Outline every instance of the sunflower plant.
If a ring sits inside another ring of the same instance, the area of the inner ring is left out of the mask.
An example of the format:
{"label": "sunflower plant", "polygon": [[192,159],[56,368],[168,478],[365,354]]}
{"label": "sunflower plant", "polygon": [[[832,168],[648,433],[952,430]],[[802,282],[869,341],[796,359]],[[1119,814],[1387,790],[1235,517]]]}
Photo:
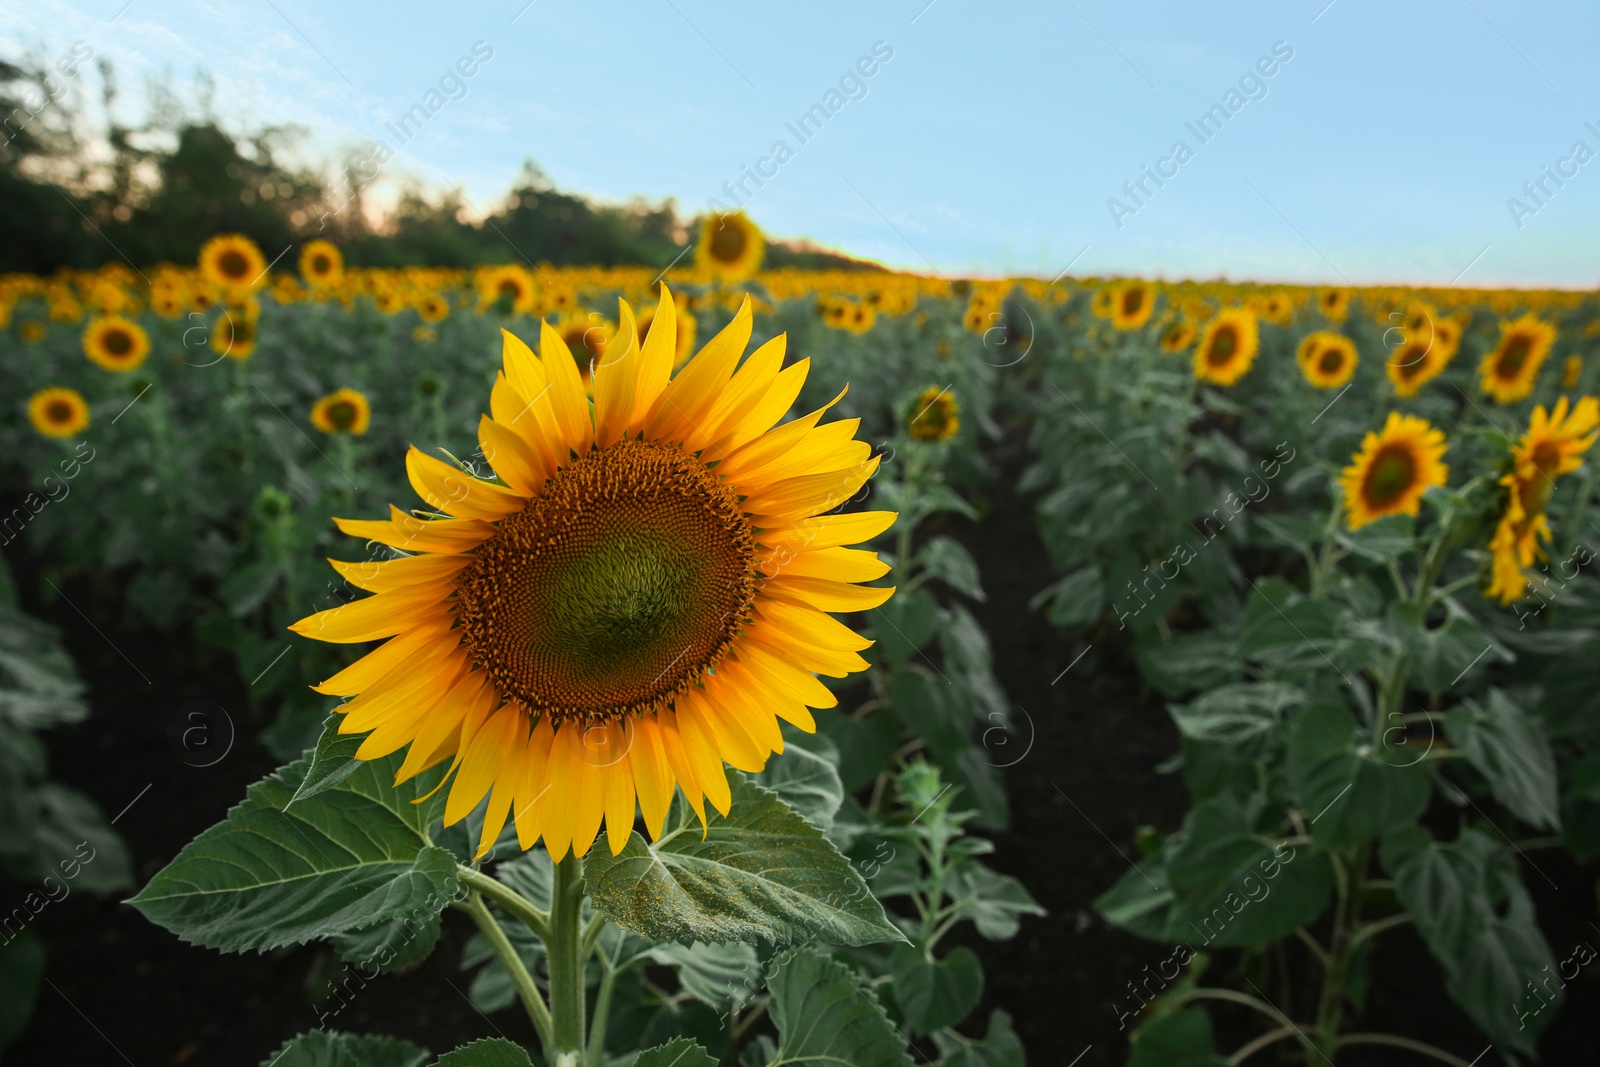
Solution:
{"label": "sunflower plant", "polygon": [[[341,700],[310,752],[254,785],[225,821],[200,835],[131,902],[185,940],[226,951],[265,951],[323,939],[371,975],[416,961],[432,947],[443,911],[464,911],[481,931],[476,949],[531,1018],[545,1063],[594,1064],[641,1046],[609,1021],[632,970],[647,960],[676,968],[683,988],[705,990],[705,971],[734,959],[754,967],[739,1003],[759,989],[772,1024],[771,1061],[909,1062],[901,1029],[853,970],[814,947],[908,942],[855,866],[823,830],[844,795],[831,761],[811,756],[807,775],[783,769],[835,697],[816,674],[842,678],[869,666],[859,653],[871,644],[832,616],[881,606],[895,590],[870,584],[890,569],[871,552],[850,548],[892,525],[894,512],[840,512],[881,463],[848,422],[821,422],[831,404],[779,425],[806,380],[807,360],[785,367],[781,334],[742,360],[752,329],[750,302],[676,376],[676,305],[665,287],[642,343],[627,302],[620,302],[620,326],[585,378],[560,334],[544,324],[537,354],[509,331],[503,334],[503,366],[479,425],[481,467],[410,451],[405,467],[426,508],[380,520],[339,519],[343,532],[385,548],[368,562],[333,564],[348,584],[367,593],[296,622],[300,636],[343,645],[385,642],[315,687]],[[668,1018],[657,1029],[668,1042],[639,1054],[638,1063],[711,1062]],[[319,1030],[287,1046],[306,1062],[344,1038]],[[493,1041],[471,1046],[475,1055],[528,1063],[526,1052]],[[283,501],[261,498],[265,524],[282,521]]]}

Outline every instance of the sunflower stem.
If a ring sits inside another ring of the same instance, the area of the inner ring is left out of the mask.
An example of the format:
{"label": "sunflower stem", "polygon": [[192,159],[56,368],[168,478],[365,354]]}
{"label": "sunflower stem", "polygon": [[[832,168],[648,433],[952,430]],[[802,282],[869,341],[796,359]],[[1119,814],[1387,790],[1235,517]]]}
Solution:
{"label": "sunflower stem", "polygon": [[556,876],[550,926],[551,937],[546,941],[550,979],[552,1041],[547,1047],[548,1059],[556,1063],[582,1064],[586,1040],[586,981],[582,940],[582,904],[585,889],[582,858],[571,852],[556,865]]}
{"label": "sunflower stem", "polygon": [[463,865],[458,868],[458,879],[471,888],[499,904],[529,927],[543,942],[551,939],[550,916],[519,894],[494,878],[478,870]]}
{"label": "sunflower stem", "polygon": [[520,956],[478,892],[474,891],[462,907],[470,914],[493,948],[498,958],[509,974],[545,1048],[550,1048],[552,1039],[552,1017],[534,980]]}

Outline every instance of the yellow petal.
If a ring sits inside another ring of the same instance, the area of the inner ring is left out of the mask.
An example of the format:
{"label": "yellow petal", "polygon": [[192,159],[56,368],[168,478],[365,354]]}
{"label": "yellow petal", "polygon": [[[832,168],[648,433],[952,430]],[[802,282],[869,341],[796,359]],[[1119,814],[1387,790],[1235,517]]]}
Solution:
{"label": "yellow petal", "polygon": [[540,353],[550,389],[548,393],[561,439],[569,450],[580,455],[586,454],[593,442],[593,427],[587,397],[580,374],[570,351],[560,336],[548,322],[541,322]]}
{"label": "yellow petal", "polygon": [[894,587],[865,587],[821,579],[780,576],[763,584],[762,591],[765,595],[799,605],[836,613],[846,613],[870,610],[886,602],[894,591]]}
{"label": "yellow petal", "polygon": [[593,374],[595,406],[594,413],[596,446],[604,448],[614,443],[624,435],[633,417],[639,365],[635,322],[630,308],[626,301],[619,300],[619,327],[609,340]]}
{"label": "yellow petal", "polygon": [[425,622],[443,613],[445,594],[425,585],[423,595],[409,595],[405,592],[381,593],[322,611],[294,623],[288,628],[301,636],[330,643],[358,643],[391,637],[419,623]]}
{"label": "yellow petal", "polygon": [[409,515],[392,506],[390,521],[334,519],[335,524],[345,534],[410,552],[454,553],[468,550],[488,539],[495,531],[491,524],[474,519],[424,519]]}
{"label": "yellow petal", "polygon": [[786,348],[786,337],[780,334],[759,347],[748,357],[707,408],[704,417],[698,420],[683,446],[688,451],[699,451],[721,436],[728,421],[737,418],[751,407],[771,386],[781,368]]}
{"label": "yellow petal", "polygon": [[719,457],[718,473],[736,481],[740,479],[745,471],[754,470],[784,455],[806,437],[818,423],[823,415],[846,395],[848,387],[839,392],[827,405],[790,422],[762,434],[746,445],[725,457]]}
{"label": "yellow petal", "polygon": [[799,606],[778,600],[758,597],[755,605],[760,619],[770,620],[778,631],[791,634],[808,644],[831,650],[860,651],[872,646],[873,642],[859,634],[824,612],[805,606]]}
{"label": "yellow petal", "polygon": [[[411,629],[393,638],[341,670],[319,685],[312,687],[314,691],[330,696],[352,696],[365,690],[424,650],[446,641],[451,617],[443,616],[436,623]],[[452,647],[456,640],[448,640]]]}
{"label": "yellow petal", "polygon": [[457,517],[495,521],[519,510],[527,503],[525,497],[511,489],[476,478],[457,468],[411,447],[405,459],[411,483],[418,494],[431,508]]}
{"label": "yellow petal", "polygon": [[656,716],[647,715],[639,719],[635,725],[633,746],[629,754],[641,812],[652,841],[659,839],[674,792],[675,780],[665,754]]}
{"label": "yellow petal", "polygon": [[837,508],[849,501],[877,469],[881,457],[874,457],[866,461],[843,469],[788,479],[754,491],[741,505],[742,509],[756,520],[757,527],[773,524],[759,521],[763,517],[790,519],[808,517]]}
{"label": "yellow petal", "polygon": [[519,844],[525,851],[532,848],[540,836],[543,811],[541,804],[546,787],[547,769],[554,735],[547,718],[541,718],[533,729],[528,742],[528,753],[521,780],[521,786],[515,797],[513,817],[517,832]]}
{"label": "yellow petal", "polygon": [[770,578],[781,574],[793,577],[825,578],[845,582],[865,582],[875,580],[890,571],[889,565],[879,560],[875,552],[838,547],[795,551],[789,545],[779,545],[757,558],[762,572]]}
{"label": "yellow petal", "polygon": [[798,361],[780,372],[765,393],[741,411],[725,421],[719,438],[707,450],[708,455],[719,457],[730,455],[767,432],[789,411],[797,399],[807,377],[810,361],[808,357]]}
{"label": "yellow petal", "polygon": [[677,337],[677,308],[666,284],[662,281],[656,312],[652,320],[649,336],[644,339],[640,357],[640,369],[637,377],[633,418],[628,428],[630,433],[642,430],[648,415],[668,383],[676,357]]}
{"label": "yellow petal", "polygon": [[865,542],[879,535],[892,526],[897,517],[897,512],[872,511],[820,516],[781,524],[761,530],[757,539],[764,545],[795,544],[817,549]]}
{"label": "yellow petal", "polygon": [[432,583],[447,582],[471,562],[471,557],[451,554],[424,554],[387,560],[345,561],[329,559],[330,565],[350,584],[362,590],[373,592],[391,592]]}
{"label": "yellow petal", "polygon": [[484,797],[496,779],[511,748],[516,731],[524,725],[525,720],[520,711],[511,705],[502,705],[469,742],[449,792],[444,815],[444,825],[451,826],[472,811]]}
{"label": "yellow petal", "polygon": [[666,386],[646,422],[646,438],[668,444],[680,443],[691,434],[730,377],[749,340],[752,329],[751,301],[747,295],[733,320],[709,342]]}
{"label": "yellow petal", "polygon": [[480,416],[479,437],[482,453],[499,477],[526,499],[541,493],[546,480],[552,471],[546,468],[540,459],[519,435],[485,416]]}

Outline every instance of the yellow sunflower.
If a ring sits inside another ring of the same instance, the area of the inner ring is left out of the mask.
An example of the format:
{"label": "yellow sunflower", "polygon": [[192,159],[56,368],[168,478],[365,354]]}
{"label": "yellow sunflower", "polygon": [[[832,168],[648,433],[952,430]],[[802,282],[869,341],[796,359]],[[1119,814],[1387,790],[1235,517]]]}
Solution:
{"label": "yellow sunflower", "polygon": [[1135,281],[1117,286],[1114,290],[1110,316],[1113,326],[1119,330],[1133,330],[1143,327],[1151,317],[1154,301],[1150,286],[1143,282]]}
{"label": "yellow sunflower", "polygon": [[1329,322],[1342,323],[1348,314],[1351,297],[1350,290],[1335,288],[1321,290],[1317,296],[1317,305],[1323,315]]}
{"label": "yellow sunflower", "polygon": [[300,272],[307,284],[316,287],[325,287],[337,284],[343,278],[344,268],[342,254],[336,246],[325,240],[317,239],[308,242],[303,246],[299,261]]}
{"label": "yellow sunflower", "polygon": [[256,344],[259,306],[253,299],[245,303],[224,307],[213,325],[208,338],[210,347],[220,355],[236,360],[243,360],[252,355]]}
{"label": "yellow sunflower", "polygon": [[448,316],[450,309],[449,302],[442,296],[436,293],[430,293],[417,304],[418,313],[423,322],[429,324],[436,324]]}
{"label": "yellow sunflower", "polygon": [[1534,409],[1527,432],[1512,447],[1513,469],[1498,481],[1506,490],[1506,504],[1490,545],[1492,559],[1489,585],[1484,593],[1508,604],[1522,596],[1527,586],[1527,570],[1545,554],[1540,541],[1548,542],[1552,537],[1545,511],[1555,486],[1555,478],[1580,468],[1583,456],[1600,436],[1600,401],[1587,396],[1570,409],[1565,396],[1548,413],[1542,404]]}
{"label": "yellow sunflower", "polygon": [[761,231],[741,211],[727,214],[709,214],[703,220],[695,254],[696,266],[726,284],[737,283],[751,276],[759,269],[765,251],[765,242]]}
{"label": "yellow sunflower", "polygon": [[506,314],[531,313],[535,307],[538,294],[536,285],[530,273],[518,264],[506,264],[482,269],[477,276],[480,310],[495,308]]}
{"label": "yellow sunflower", "polygon": [[943,441],[953,437],[959,430],[959,406],[954,397],[947,389],[928,387],[916,399],[908,425],[908,432],[913,439],[925,441]]}
{"label": "yellow sunflower", "polygon": [[1204,329],[1194,354],[1194,374],[1197,379],[1225,386],[1232,386],[1250,369],[1259,347],[1258,323],[1254,312],[1244,307],[1223,309]]}
{"label": "yellow sunflower", "polygon": [[1305,336],[1297,350],[1297,360],[1306,379],[1314,386],[1325,389],[1341,387],[1351,380],[1357,364],[1357,354],[1353,341],[1332,331],[1318,331]]}
{"label": "yellow sunflower", "polygon": [[61,387],[49,387],[34,393],[29,399],[28,412],[31,423],[40,434],[52,438],[72,437],[86,429],[90,423],[90,415],[88,405],[81,394],[73,389]]}
{"label": "yellow sunflower", "polygon": [[[680,308],[675,318],[676,339],[673,369],[678,369],[692,356],[697,335],[697,321],[694,315],[687,313]],[[655,312],[653,308],[645,307],[636,319],[636,326],[639,344],[642,348],[646,341],[655,319]]]}
{"label": "yellow sunflower", "polygon": [[868,667],[858,653],[870,644],[827,614],[865,611],[884,603],[893,589],[858,586],[887,572],[874,553],[846,548],[887,530],[893,513],[830,514],[859,490],[879,464],[866,443],[853,440],[857,419],[818,426],[826,407],[774,429],[799,393],[809,361],[785,368],[782,334],[739,363],[753,330],[749,301],[676,377],[670,376],[677,311],[664,287],[652,330],[641,350],[631,309],[621,303],[621,325],[598,368],[591,407],[571,355],[552,325],[541,323],[540,356],[504,332],[504,365],[479,428],[480,444],[499,481],[485,481],[413,449],[406,459],[412,484],[438,519],[418,519],[391,508],[391,521],[338,521],[345,533],[411,553],[383,563],[333,564],[352,583],[375,595],[304,618],[292,628],[307,637],[342,643],[390,640],[316,688],[343,698],[341,733],[367,735],[356,756],[371,760],[410,746],[399,780],[448,760],[445,823],[454,825],[488,796],[478,854],[485,854],[510,818],[523,849],[542,839],[553,859],[587,853],[604,824],[613,855],[627,844],[637,809],[656,838],[677,788],[703,820],[705,799],[725,814],[731,801],[723,764],[754,772],[783,747],[778,720],[814,730],[810,709],[837,703],[813,671],[841,677]]}
{"label": "yellow sunflower", "polygon": [[1449,469],[1441,461],[1448,447],[1444,434],[1423,419],[1391,412],[1381,432],[1367,432],[1361,449],[1340,475],[1348,524],[1353,531],[1381,517],[1398,514],[1416,516],[1422,497],[1428,488],[1446,484]]}
{"label": "yellow sunflower", "polygon": [[1564,362],[1561,385],[1562,391],[1570,391],[1576,388],[1581,378],[1583,369],[1583,361],[1581,356],[1576,354],[1567,356]]}
{"label": "yellow sunflower", "polygon": [[199,269],[206,281],[231,296],[241,296],[252,292],[264,283],[268,264],[256,244],[248,238],[237,234],[213,236],[202,248],[199,258]]}
{"label": "yellow sunflower", "polygon": [[1528,313],[1513,321],[1500,323],[1501,335],[1498,345],[1484,357],[1480,366],[1481,386],[1483,392],[1501,404],[1510,404],[1527,397],[1531,392],[1539,371],[1555,340],[1557,332],[1555,326]]}
{"label": "yellow sunflower", "polygon": [[349,388],[342,388],[314,402],[309,418],[315,428],[326,434],[347,433],[359,436],[367,431],[370,420],[370,404],[364,394]]}
{"label": "yellow sunflower", "polygon": [[1398,397],[1409,398],[1416,395],[1424,384],[1438,376],[1447,366],[1454,354],[1454,349],[1443,343],[1429,328],[1417,339],[1408,339],[1395,349],[1386,362],[1385,371]]}
{"label": "yellow sunflower", "polygon": [[1162,331],[1159,344],[1162,351],[1169,353],[1178,353],[1188,348],[1194,342],[1197,332],[1195,326],[1187,318],[1180,318],[1167,325]]}
{"label": "yellow sunflower", "polygon": [[118,315],[109,315],[94,318],[85,330],[82,340],[85,354],[92,362],[109,371],[122,372],[134,370],[144,362],[150,350],[150,344],[147,334],[137,323]]}

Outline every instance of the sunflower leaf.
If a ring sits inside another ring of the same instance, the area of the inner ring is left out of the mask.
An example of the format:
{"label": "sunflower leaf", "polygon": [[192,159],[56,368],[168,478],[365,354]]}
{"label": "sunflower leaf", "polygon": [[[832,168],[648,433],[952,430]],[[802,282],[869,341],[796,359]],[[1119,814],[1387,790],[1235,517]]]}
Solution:
{"label": "sunflower leaf", "polygon": [[181,851],[130,903],[184,940],[224,951],[266,950],[328,937],[405,917],[418,923],[441,911],[458,890],[454,856],[430,843],[425,832],[441,800],[412,804],[432,786],[436,772],[394,787],[395,756],[361,765],[339,784],[288,808],[308,769],[303,758],[250,786],[243,801]]}
{"label": "sunflower leaf", "polygon": [[533,1061],[524,1049],[503,1038],[484,1038],[457,1048],[440,1056],[431,1067],[533,1067]]}
{"label": "sunflower leaf", "polygon": [[360,1035],[334,1031],[312,1030],[297,1036],[279,1049],[276,1054],[263,1061],[261,1067],[420,1067],[427,1062],[429,1054],[426,1050],[398,1038],[376,1035]]}
{"label": "sunflower leaf", "polygon": [[364,735],[342,735],[337,731],[343,716],[333,712],[324,721],[322,732],[312,752],[311,761],[304,778],[290,801],[291,804],[316,795],[338,784],[357,770],[359,766],[355,753],[365,739]]}
{"label": "sunflower leaf", "polygon": [[586,874],[593,905],[613,923],[652,939],[694,942],[765,941],[779,946],[815,940],[854,946],[903,939],[854,867],[813,824],[784,804],[774,793],[737,774],[730,777],[732,801],[728,817],[710,814],[704,837],[695,823],[681,825],[652,846],[635,832],[619,856],[597,848],[587,861]]}
{"label": "sunflower leaf", "polygon": [[845,1064],[855,1067],[910,1067],[912,1061],[906,1051],[906,1040],[889,1019],[870,990],[862,988],[851,968],[812,949],[791,950],[774,960],[768,979],[773,996],[768,1009],[780,1036],[777,1063],[812,1064]]}
{"label": "sunflower leaf", "polygon": [[642,1051],[635,1063],[635,1067],[717,1067],[718,1062],[700,1045],[691,1039],[680,1037],[661,1045]]}

